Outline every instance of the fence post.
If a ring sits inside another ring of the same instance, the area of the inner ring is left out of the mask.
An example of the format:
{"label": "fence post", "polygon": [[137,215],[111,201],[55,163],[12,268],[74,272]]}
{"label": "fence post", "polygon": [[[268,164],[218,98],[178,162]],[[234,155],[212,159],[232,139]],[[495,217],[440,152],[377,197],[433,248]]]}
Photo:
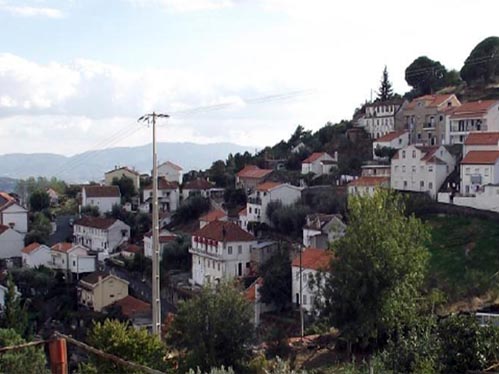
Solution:
{"label": "fence post", "polygon": [[62,338],[57,338],[50,341],[49,344],[49,350],[51,373],[54,374],[68,374],[67,349],[66,339]]}

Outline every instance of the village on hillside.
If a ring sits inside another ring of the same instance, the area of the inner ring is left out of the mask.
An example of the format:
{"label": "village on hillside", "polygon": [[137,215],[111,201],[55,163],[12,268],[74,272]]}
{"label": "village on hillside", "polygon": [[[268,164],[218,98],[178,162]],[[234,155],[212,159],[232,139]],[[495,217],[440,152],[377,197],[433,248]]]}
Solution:
{"label": "village on hillside", "polygon": [[[467,315],[479,326],[499,323],[497,284],[499,236],[499,98],[497,58],[491,62],[496,68],[490,75],[468,72],[457,79],[437,62],[416,60],[406,71],[406,79],[413,89],[404,95],[394,93],[385,67],[376,99],[361,104],[352,117],[336,124],[329,123],[313,133],[300,124],[288,139],[253,153],[231,154],[204,170],[183,170],[182,160],[159,160],[157,167],[157,187],[161,335],[168,341],[182,341],[179,326],[196,326],[184,309],[189,302],[204,301],[198,313],[208,316],[214,306],[205,300],[207,289],[223,289],[230,284],[233,299],[214,308],[220,311],[244,301],[247,310],[223,316],[208,328],[234,328],[237,313],[248,317],[239,324],[256,331],[232,330],[247,362],[259,356],[290,359],[295,367],[325,373],[327,368],[343,362],[353,349],[361,364],[381,337],[388,338],[384,348],[393,350],[394,338],[385,330],[353,340],[357,328],[346,322],[343,327],[327,325],[356,311],[352,324],[359,322],[363,306],[377,308],[389,279],[371,278],[362,284],[355,281],[362,278],[353,264],[365,267],[379,252],[368,253],[366,248],[391,248],[399,242],[404,252],[397,253],[412,263],[419,261],[418,249],[425,247],[429,255],[422,261],[429,276],[419,279],[424,297],[403,286],[409,263],[391,272],[391,253],[365,273],[401,276],[387,293],[410,295],[412,305],[419,303],[441,320],[450,315]],[[18,181],[15,189],[0,192],[0,306],[11,313],[14,307],[24,319],[22,329],[43,340],[56,331],[82,341],[92,337],[94,324],[112,319],[126,321],[138,331],[152,331],[154,233],[153,228],[154,187],[152,170],[136,170],[133,161],[125,159],[94,182],[71,184],[58,179],[32,178]],[[189,349],[179,344],[165,361],[170,371],[185,355],[198,364],[203,360],[189,356]],[[338,295],[334,278],[356,287],[351,294]],[[381,289],[369,305],[361,296],[371,286]],[[73,351],[69,365],[75,369],[87,357]],[[495,364],[498,357],[486,357],[476,370]],[[341,260],[356,253],[366,256],[341,266]],[[394,315],[405,315],[404,307],[391,305]],[[405,348],[422,356],[424,349],[416,345]],[[418,278],[424,270],[411,269],[411,277]],[[227,353],[213,364],[230,362]],[[446,325],[452,335],[459,327]],[[466,62],[476,67],[477,56]],[[417,331],[417,322],[405,331]],[[235,363],[242,363],[234,350]],[[370,319],[365,326],[378,325]]]}

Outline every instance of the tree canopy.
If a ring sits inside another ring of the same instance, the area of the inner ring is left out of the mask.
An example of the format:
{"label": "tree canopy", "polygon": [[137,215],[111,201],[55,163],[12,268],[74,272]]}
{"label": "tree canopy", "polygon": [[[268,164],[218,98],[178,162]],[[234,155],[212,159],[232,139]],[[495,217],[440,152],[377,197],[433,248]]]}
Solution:
{"label": "tree canopy", "polygon": [[331,265],[331,276],[327,277],[322,291],[325,301],[319,308],[325,321],[340,330],[343,336],[350,342],[373,347],[382,342],[384,336],[397,329],[413,317],[416,311],[427,264],[428,252],[424,244],[429,238],[428,230],[422,222],[413,216],[407,218],[404,214],[404,205],[400,197],[389,191],[377,190],[373,197],[352,197],[349,201],[349,224],[344,237],[335,242],[334,251],[334,259]]}
{"label": "tree canopy", "polygon": [[380,87],[377,94],[379,100],[383,102],[389,100],[393,97],[393,91],[392,84],[389,80],[387,66],[385,66],[382,74],[382,78],[380,83]]}
{"label": "tree canopy", "polygon": [[[15,351],[7,352],[0,355],[0,373],[6,373],[40,374],[46,373],[48,374],[46,358],[42,347],[30,347]],[[18,332],[10,328],[5,329],[0,329],[0,347],[3,347],[22,344],[26,342]]]}
{"label": "tree canopy", "polygon": [[189,300],[181,303],[178,308],[178,312],[173,321],[168,332],[168,341],[172,346],[185,352],[185,361],[181,364],[185,369],[199,367],[203,370],[221,366],[239,368],[247,356],[247,346],[252,338],[253,327],[250,321],[252,317],[249,305],[240,292],[230,284],[222,284],[216,287],[210,286],[204,288],[200,294]]}
{"label": "tree canopy", "polygon": [[261,268],[261,272],[263,279],[263,284],[260,290],[261,299],[263,303],[273,304],[277,306],[280,311],[286,308],[291,302],[291,290],[292,286],[291,281],[291,263],[288,248],[282,248],[269,259]]}
{"label": "tree canopy", "polygon": [[42,190],[36,190],[31,194],[29,199],[29,203],[31,210],[35,212],[39,212],[44,210],[50,207],[50,198],[47,192],[46,192]]}
{"label": "tree canopy", "polygon": [[492,36],[485,39],[475,46],[466,60],[460,72],[462,79],[469,84],[480,83],[486,83],[497,82],[499,79],[499,37]]}
{"label": "tree canopy", "polygon": [[420,56],[413,61],[405,70],[405,79],[408,85],[412,86],[416,91],[418,95],[430,94],[446,85],[447,81],[447,75],[448,73],[446,69],[440,62],[432,60],[425,56]]}
{"label": "tree canopy", "polygon": [[123,202],[131,202],[133,197],[137,196],[138,192],[135,187],[134,183],[132,179],[124,175],[120,178],[116,178],[118,177],[113,178],[112,183],[114,185],[118,186],[120,190],[122,201]]}

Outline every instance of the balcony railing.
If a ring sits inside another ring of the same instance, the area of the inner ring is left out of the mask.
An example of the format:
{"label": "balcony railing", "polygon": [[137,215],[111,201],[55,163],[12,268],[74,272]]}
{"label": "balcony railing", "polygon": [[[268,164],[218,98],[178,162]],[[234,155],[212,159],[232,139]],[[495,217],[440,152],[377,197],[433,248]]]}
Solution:
{"label": "balcony railing", "polygon": [[221,259],[223,255],[209,251],[203,248],[190,247],[189,249],[189,253],[193,254],[197,254],[202,256],[207,257],[214,259]]}
{"label": "balcony railing", "polygon": [[262,202],[261,198],[257,197],[250,197],[249,196],[248,201],[250,204],[261,205],[262,203]]}

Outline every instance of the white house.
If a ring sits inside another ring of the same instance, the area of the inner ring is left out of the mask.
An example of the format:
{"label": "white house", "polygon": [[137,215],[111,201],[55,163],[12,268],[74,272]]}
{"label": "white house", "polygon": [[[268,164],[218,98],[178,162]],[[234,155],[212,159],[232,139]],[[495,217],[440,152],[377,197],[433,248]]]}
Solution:
{"label": "white house", "polygon": [[84,216],[74,222],[73,232],[75,243],[78,243],[97,252],[101,252],[105,255],[112,253],[123,243],[128,241],[130,237],[130,227],[119,219]]}
{"label": "white house", "polygon": [[386,163],[375,163],[373,164],[366,164],[361,167],[361,176],[379,176],[390,177],[391,173],[391,167],[389,163],[385,164]]}
{"label": "white house", "polygon": [[158,176],[165,178],[169,182],[175,182],[181,185],[183,181],[183,172],[182,174],[183,168],[169,161],[166,161],[158,166]]}
{"label": "white house", "polygon": [[309,157],[302,161],[302,174],[314,173],[316,177],[317,176],[323,175],[331,173],[332,169],[337,168],[338,156],[336,151],[334,157],[326,152],[315,152],[317,153],[312,153]]}
{"label": "white house", "polygon": [[461,193],[465,195],[473,194],[483,189],[483,186],[491,184],[494,185],[499,183],[499,150],[493,151],[469,151],[460,163],[461,187]]}
{"label": "white house", "polygon": [[499,132],[471,132],[466,136],[463,147],[463,157],[465,157],[469,151],[495,151],[499,150]]}
{"label": "white house", "polygon": [[306,222],[303,228],[303,245],[306,247],[311,247],[324,249],[328,249],[328,244],[344,236],[346,226],[339,215],[315,213],[317,214],[310,214],[306,216]]}
{"label": "white house", "polygon": [[287,183],[271,182],[266,182],[256,186],[256,190],[248,197],[247,206],[247,218],[248,222],[255,222],[268,223],[270,222],[266,214],[267,208],[270,202],[279,201],[285,206],[295,203],[301,196],[302,189]]}
{"label": "white house", "polygon": [[6,192],[0,192],[0,225],[6,225],[23,234],[26,234],[28,230],[28,210],[19,204],[17,200]]}
{"label": "white house", "polygon": [[462,144],[467,136],[470,132],[495,132],[499,131],[499,100],[485,100],[481,101],[467,102],[453,109],[450,115],[450,119],[448,129],[450,144]]}
{"label": "white house", "polygon": [[365,107],[365,112],[363,117],[359,121],[359,126],[363,127],[372,139],[377,139],[395,130],[396,117],[403,104],[403,100],[390,100],[382,102],[380,101],[368,104]]}
{"label": "white house", "polygon": [[6,259],[14,257],[21,257],[21,251],[24,246],[24,235],[9,227],[5,225],[0,225],[0,259]]}
{"label": "white house", "polygon": [[[160,212],[173,212],[177,210],[180,203],[180,191],[178,182],[173,182],[169,181],[163,177],[158,177],[158,205]],[[153,195],[152,185],[144,186],[143,193],[143,198],[144,206],[141,210],[148,212],[152,212],[152,193]]]}
{"label": "white house", "polygon": [[139,191],[140,187],[140,173],[128,167],[120,167],[116,166],[114,169],[109,171],[105,173],[105,181],[106,185],[112,185],[114,179],[121,179],[122,177],[126,177],[132,180],[136,191]]}
{"label": "white house", "polygon": [[455,169],[455,159],[444,146],[437,146],[431,147],[410,145],[398,151],[391,161],[391,188],[398,190],[405,191],[424,192],[435,198],[440,188],[447,177]]}
{"label": "white house", "polygon": [[192,279],[195,284],[202,285],[245,276],[251,273],[251,246],[257,243],[255,237],[241,228],[236,223],[230,222],[214,221],[195,232],[192,237],[191,247],[189,250],[192,256]]}
{"label": "white house", "polygon": [[182,195],[183,201],[193,196],[201,196],[207,198],[210,196],[210,190],[215,186],[203,178],[196,178],[196,179],[186,182],[182,188]]}
{"label": "white house", "polygon": [[201,229],[209,223],[216,220],[222,221],[226,221],[228,220],[228,216],[226,212],[220,209],[215,209],[205,214],[199,218],[200,226]]}
{"label": "white house", "polygon": [[51,260],[51,250],[48,246],[41,244],[35,242],[30,244],[22,249],[22,267],[35,268],[41,266],[48,266],[48,264]]}
{"label": "white house", "polygon": [[88,249],[79,244],[65,243],[57,243],[51,247],[51,260],[47,265],[53,269],[59,270],[75,274],[80,274],[94,272],[96,269],[96,257],[88,254]]}
{"label": "white house", "polygon": [[112,211],[112,206],[121,204],[121,194],[118,186],[110,186],[92,185],[87,186],[82,186],[82,207],[88,206],[97,207],[102,215],[103,214]]}
{"label": "white house", "polygon": [[[329,267],[333,255],[328,250],[313,248],[311,247],[304,250],[293,259],[292,264],[292,301],[298,307],[301,303],[304,310],[310,313],[314,307],[315,297],[317,297],[317,287],[314,283],[319,273],[324,273]],[[300,303],[300,277],[301,279],[301,292],[302,298]],[[325,281],[324,277],[321,281]]]}
{"label": "white house", "polygon": [[[162,259],[163,252],[166,246],[170,243],[176,240],[177,237],[178,236],[166,230],[162,230],[159,234],[160,256]],[[144,255],[149,258],[152,258],[153,251],[152,238],[152,232],[150,231],[144,235],[144,240],[143,238],[144,246]]]}
{"label": "white house", "polygon": [[259,277],[244,291],[244,296],[248,303],[249,303],[252,310],[252,324],[256,327],[260,324],[261,318],[261,314],[267,312],[274,310],[276,308],[272,305],[268,304],[262,302],[261,298],[260,289],[263,285],[263,278]]}
{"label": "white house", "polygon": [[248,225],[249,221],[248,220],[247,207],[245,207],[239,211],[238,214],[238,223],[241,228],[246,231],[248,231]]}
{"label": "white house", "polygon": [[376,154],[377,150],[380,150],[384,148],[399,149],[403,148],[409,145],[409,132],[405,130],[403,131],[396,131],[390,132],[383,136],[377,139],[373,143],[373,159],[377,160],[387,158],[385,157],[381,157]]}
{"label": "white house", "polygon": [[390,188],[390,176],[362,176],[350,182],[347,187],[348,195],[355,196],[355,195],[366,196],[373,196],[377,188]]}

